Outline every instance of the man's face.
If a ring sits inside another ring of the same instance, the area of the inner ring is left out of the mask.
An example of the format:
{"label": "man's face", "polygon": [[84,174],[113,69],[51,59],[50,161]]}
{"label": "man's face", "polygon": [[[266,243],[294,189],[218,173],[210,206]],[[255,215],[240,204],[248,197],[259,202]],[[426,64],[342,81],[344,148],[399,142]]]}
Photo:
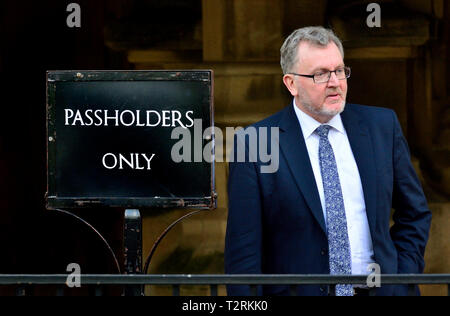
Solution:
{"label": "man's face", "polygon": [[[315,83],[313,79],[305,77],[289,75],[285,75],[285,83],[291,93],[296,99],[296,104],[302,110],[320,122],[324,123],[329,121],[333,117],[343,111],[345,106],[347,91],[347,80],[338,80],[334,72],[327,83]],[[315,46],[307,42],[301,42],[298,48],[300,58],[298,59],[293,71],[299,74],[312,75],[326,71],[332,71],[344,66],[343,58],[336,44],[332,43],[325,47]]]}

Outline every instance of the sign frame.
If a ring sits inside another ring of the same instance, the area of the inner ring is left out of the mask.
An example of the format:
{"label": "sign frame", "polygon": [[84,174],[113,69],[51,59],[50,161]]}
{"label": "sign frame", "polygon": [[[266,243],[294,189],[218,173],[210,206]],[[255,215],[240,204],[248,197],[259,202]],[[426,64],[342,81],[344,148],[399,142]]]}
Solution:
{"label": "sign frame", "polygon": [[[47,99],[46,103],[47,149],[47,191],[45,197],[47,209],[96,208],[136,208],[140,209],[153,208],[174,208],[211,210],[217,208],[217,195],[215,187],[215,164],[214,159],[210,164],[211,168],[210,189],[210,195],[202,197],[150,197],[146,198],[138,197],[64,197],[58,196],[56,184],[56,145],[57,141],[56,126],[56,86],[58,82],[117,81],[152,81],[156,80],[167,81],[199,81],[206,82],[210,90],[208,104],[202,104],[203,108],[207,106],[210,114],[210,126],[214,128],[214,75],[212,70],[142,70],[112,71],[104,70],[98,71],[87,70],[83,71],[47,71],[46,78]],[[212,135],[213,149],[215,146],[214,135]]]}

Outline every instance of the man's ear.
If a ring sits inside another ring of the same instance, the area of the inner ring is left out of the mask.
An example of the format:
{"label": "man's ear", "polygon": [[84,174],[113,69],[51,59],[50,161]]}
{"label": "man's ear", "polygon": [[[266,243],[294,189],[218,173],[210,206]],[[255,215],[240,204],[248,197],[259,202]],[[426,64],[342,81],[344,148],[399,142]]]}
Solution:
{"label": "man's ear", "polygon": [[292,75],[287,74],[283,76],[283,82],[291,94],[294,97],[298,95],[298,90],[294,83],[294,76]]}

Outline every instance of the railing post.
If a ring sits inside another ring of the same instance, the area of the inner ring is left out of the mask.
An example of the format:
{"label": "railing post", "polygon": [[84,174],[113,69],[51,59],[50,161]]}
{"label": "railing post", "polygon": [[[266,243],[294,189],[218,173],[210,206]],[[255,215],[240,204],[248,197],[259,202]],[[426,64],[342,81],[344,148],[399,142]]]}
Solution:
{"label": "railing post", "polygon": [[256,285],[250,285],[250,289],[252,297],[253,296],[258,296],[258,286]]}
{"label": "railing post", "polygon": [[[125,212],[124,237],[125,274],[142,274],[142,222],[139,210],[133,209],[127,209]],[[125,296],[144,296],[143,285],[130,285],[125,287],[124,292]]]}
{"label": "railing post", "polygon": [[95,295],[96,297],[100,297],[103,296],[103,289],[101,285],[97,286],[95,288]]}
{"label": "railing post", "polygon": [[297,296],[298,285],[291,285],[290,288],[290,296]]}
{"label": "railing post", "polygon": [[180,296],[180,285],[176,284],[172,286],[172,295],[175,296]]}
{"label": "railing post", "polygon": [[408,296],[416,296],[416,285],[412,284],[409,284],[408,287]]}
{"label": "railing post", "polygon": [[336,296],[336,285],[334,284],[330,284],[329,287],[329,296],[333,297]]}
{"label": "railing post", "polygon": [[16,296],[26,296],[26,287],[22,285],[20,285],[16,290]]}
{"label": "railing post", "polygon": [[56,292],[56,296],[59,297],[63,297],[65,292],[65,291],[64,287],[60,286],[58,286]]}
{"label": "railing post", "polygon": [[210,287],[210,295],[214,297],[218,296],[218,285],[214,284],[211,284]]}

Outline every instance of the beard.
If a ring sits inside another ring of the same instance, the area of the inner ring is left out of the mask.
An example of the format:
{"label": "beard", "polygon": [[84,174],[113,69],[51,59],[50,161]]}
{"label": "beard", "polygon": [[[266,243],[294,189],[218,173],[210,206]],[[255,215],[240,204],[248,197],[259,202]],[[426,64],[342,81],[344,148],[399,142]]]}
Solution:
{"label": "beard", "polygon": [[[323,103],[318,106],[313,105],[313,103],[310,98],[305,92],[303,89],[299,91],[299,99],[301,104],[305,109],[306,110],[312,114],[317,115],[315,116],[327,117],[330,119],[344,111],[346,103],[346,99],[344,97],[344,99],[339,107],[331,109],[332,108],[327,108],[324,103]],[[342,97],[342,93],[338,93],[341,95]]]}

